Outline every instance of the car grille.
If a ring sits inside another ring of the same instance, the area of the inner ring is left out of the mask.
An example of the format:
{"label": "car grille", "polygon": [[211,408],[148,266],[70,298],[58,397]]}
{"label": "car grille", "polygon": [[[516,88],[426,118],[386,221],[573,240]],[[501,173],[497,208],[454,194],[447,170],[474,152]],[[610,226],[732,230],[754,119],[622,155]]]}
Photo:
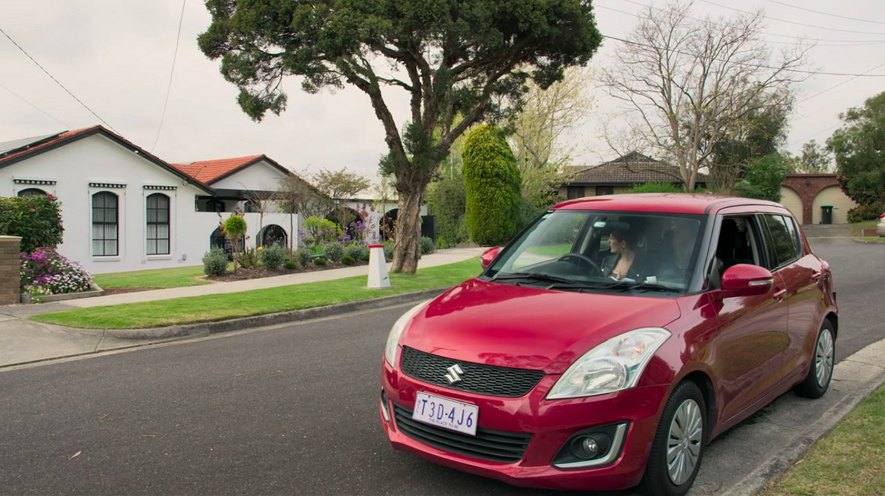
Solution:
{"label": "car grille", "polygon": [[[527,394],[541,379],[544,375],[543,371],[494,366],[458,361],[423,352],[407,347],[403,347],[401,366],[403,372],[407,375],[425,382],[448,388],[486,395],[506,397],[518,397]],[[461,375],[462,381],[455,384],[449,384],[445,377],[447,373],[447,368],[457,364],[464,371]]]}
{"label": "car grille", "polygon": [[394,405],[395,418],[397,428],[407,436],[423,443],[443,450],[477,458],[498,462],[512,463],[520,460],[526,450],[531,439],[531,435],[527,434],[506,432],[477,428],[476,436],[471,436],[446,429],[418,422],[412,419],[412,412],[398,405]]}

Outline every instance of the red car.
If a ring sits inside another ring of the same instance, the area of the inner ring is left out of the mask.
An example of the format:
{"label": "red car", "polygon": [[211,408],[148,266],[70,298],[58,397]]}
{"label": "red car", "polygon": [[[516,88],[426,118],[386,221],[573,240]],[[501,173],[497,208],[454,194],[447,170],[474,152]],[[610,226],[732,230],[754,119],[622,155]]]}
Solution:
{"label": "red car", "polygon": [[483,255],[483,273],[410,310],[394,324],[386,345],[381,374],[380,417],[392,446],[453,468],[523,486],[578,490],[615,490],[641,485],[646,494],[678,495],[687,492],[698,474],[706,443],[790,389],[814,399],[826,393],[833,369],[838,313],[829,264],[814,255],[790,211],[773,202],[702,195],[645,194],[592,197],[559,203],[500,251],[496,248]]}

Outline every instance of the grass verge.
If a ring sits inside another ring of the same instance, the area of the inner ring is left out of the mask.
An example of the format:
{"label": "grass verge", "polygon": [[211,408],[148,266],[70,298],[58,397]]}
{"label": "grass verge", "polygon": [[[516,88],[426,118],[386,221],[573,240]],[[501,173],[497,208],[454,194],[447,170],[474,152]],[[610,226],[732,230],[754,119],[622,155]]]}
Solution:
{"label": "grass verge", "polygon": [[96,284],[103,289],[161,289],[183,287],[209,284],[209,281],[196,279],[203,275],[203,266],[196,266],[180,267],[165,269],[158,269],[102,274],[98,274],[93,277]]}
{"label": "grass verge", "polygon": [[885,494],[885,428],[885,386],[880,386],[876,391],[863,401],[826,436],[817,442],[800,461],[787,472],[784,477],[770,484],[759,496],[800,495],[804,496],[821,495],[862,496]]}
{"label": "grass verge", "polygon": [[365,276],[226,294],[222,294],[80,309],[37,315],[30,318],[38,321],[78,328],[119,329],[136,329],[216,321],[304,309],[334,304],[359,301],[404,293],[451,286],[479,274],[480,268],[478,257],[461,262],[419,270],[415,275],[401,274],[390,274],[392,288],[382,289],[367,289]]}

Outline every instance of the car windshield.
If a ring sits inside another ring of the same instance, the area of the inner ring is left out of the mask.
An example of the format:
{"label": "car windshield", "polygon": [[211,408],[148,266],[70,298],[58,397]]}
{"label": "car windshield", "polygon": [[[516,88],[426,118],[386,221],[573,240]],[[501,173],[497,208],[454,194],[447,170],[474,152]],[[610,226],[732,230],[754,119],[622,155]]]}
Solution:
{"label": "car windshield", "polygon": [[640,292],[684,293],[691,281],[697,255],[699,235],[703,217],[698,215],[665,214],[572,210],[559,210],[546,213],[506,248],[484,274],[490,280],[504,284],[527,285],[567,291]]}

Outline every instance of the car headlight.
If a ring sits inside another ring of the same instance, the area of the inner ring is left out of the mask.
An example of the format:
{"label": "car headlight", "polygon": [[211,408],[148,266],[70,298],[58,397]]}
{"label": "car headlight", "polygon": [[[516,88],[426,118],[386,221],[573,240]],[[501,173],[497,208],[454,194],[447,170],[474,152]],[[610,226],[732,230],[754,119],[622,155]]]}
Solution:
{"label": "car headlight", "polygon": [[385,359],[392,367],[395,363],[396,353],[400,338],[402,334],[414,316],[428,304],[430,300],[417,304],[403,314],[394,324],[391,329],[388,336],[385,349]]}
{"label": "car headlight", "polygon": [[649,360],[657,349],[664,343],[671,333],[663,328],[641,328],[614,337],[592,349],[572,364],[560,378],[547,395],[547,399],[559,399],[591,396],[609,393],[633,387],[637,382]]}

